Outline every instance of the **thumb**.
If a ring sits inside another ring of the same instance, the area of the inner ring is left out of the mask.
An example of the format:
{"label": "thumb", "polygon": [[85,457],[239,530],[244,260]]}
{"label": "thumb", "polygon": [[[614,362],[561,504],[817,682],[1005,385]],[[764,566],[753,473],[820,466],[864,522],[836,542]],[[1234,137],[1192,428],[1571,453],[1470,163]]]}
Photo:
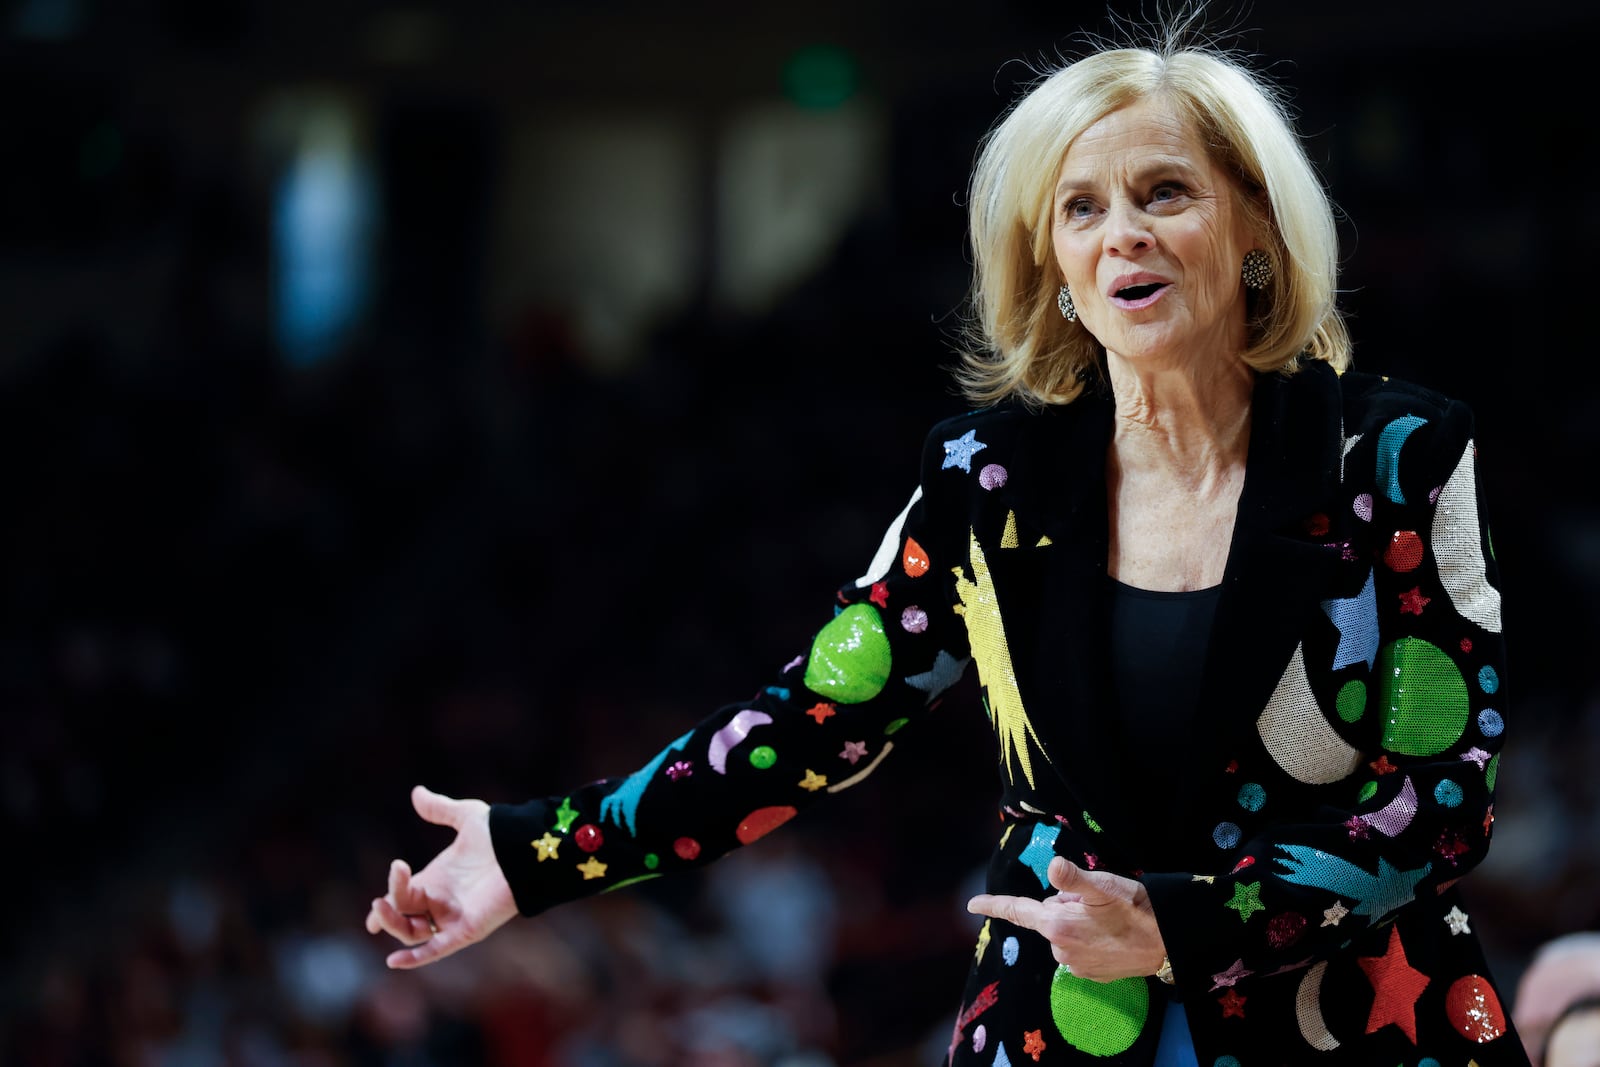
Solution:
{"label": "thumb", "polygon": [[1096,884],[1091,874],[1065,858],[1057,855],[1050,862],[1047,873],[1051,885],[1060,892],[1072,894],[1088,903],[1103,903],[1111,898]]}
{"label": "thumb", "polygon": [[414,787],[411,793],[412,803],[419,816],[429,823],[458,829],[457,810],[460,802],[442,794],[436,793],[419,784]]}

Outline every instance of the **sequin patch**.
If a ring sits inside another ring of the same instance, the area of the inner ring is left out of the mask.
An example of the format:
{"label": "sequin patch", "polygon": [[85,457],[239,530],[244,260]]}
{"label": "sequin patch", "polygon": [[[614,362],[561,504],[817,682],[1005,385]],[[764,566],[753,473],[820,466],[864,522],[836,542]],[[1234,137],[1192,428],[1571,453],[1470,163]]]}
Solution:
{"label": "sequin patch", "polygon": [[1478,683],[1481,690],[1487,694],[1493,694],[1499,689],[1499,681],[1497,673],[1492,667],[1486,665],[1478,672]]}
{"label": "sequin patch", "polygon": [[1308,922],[1305,916],[1292,912],[1286,912],[1275,916],[1269,920],[1266,933],[1267,940],[1273,949],[1280,950],[1292,946],[1300,939]]}
{"label": "sequin patch", "polygon": [[1217,825],[1213,832],[1213,840],[1218,847],[1224,849],[1230,849],[1236,846],[1240,841],[1242,834],[1241,828],[1237,824],[1230,822],[1222,822]]}
{"label": "sequin patch", "polygon": [[1435,800],[1443,806],[1449,808],[1459,807],[1464,798],[1464,793],[1460,785],[1449,779],[1444,779],[1437,784],[1434,791]]}
{"label": "sequin patch", "polygon": [[688,837],[679,837],[674,843],[674,852],[680,859],[691,861],[697,858],[701,850],[701,846],[695,839]]}
{"label": "sequin patch", "polygon": [[908,718],[902,717],[894,720],[887,724],[884,730],[886,736],[892,735],[902,728],[909,722]]}
{"label": "sequin patch", "polygon": [[984,466],[979,473],[979,485],[986,490],[992,490],[1003,486],[1007,483],[1008,475],[1006,468],[999,464],[990,463]]}
{"label": "sequin patch", "polygon": [[1359,720],[1365,711],[1367,690],[1365,683],[1359,680],[1351,680],[1340,688],[1335,700],[1336,710],[1342,720],[1348,723],[1353,723]]}
{"label": "sequin patch", "polygon": [[1251,812],[1260,811],[1266,800],[1266,791],[1259,783],[1249,782],[1240,787],[1237,797],[1237,801],[1240,806]]}
{"label": "sequin patch", "polygon": [[1393,571],[1402,573],[1414,570],[1421,562],[1424,554],[1422,540],[1415,531],[1404,530],[1393,533],[1384,554],[1384,562]]}
{"label": "sequin patch", "polygon": [[775,750],[771,746],[761,745],[752,750],[749,757],[750,764],[757,769],[769,769],[776,763],[777,757]]}
{"label": "sequin patch", "polygon": [[929,625],[929,618],[926,612],[917,605],[911,605],[901,611],[901,625],[904,630],[911,633],[924,633]]}
{"label": "sequin patch", "polygon": [[890,675],[891,651],[878,610],[869,605],[857,603],[846,608],[820,630],[814,641],[804,676],[805,685],[814,692],[841,703],[854,704],[870,699],[882,691]]}
{"label": "sequin patch", "polygon": [[1388,750],[1412,756],[1433,756],[1447,749],[1462,736],[1470,711],[1466,685],[1453,661],[1439,648],[1418,638],[1406,637],[1389,644],[1380,651],[1377,675],[1382,689],[1381,700],[1387,716],[1381,744]]}
{"label": "sequin patch", "polygon": [[1456,980],[1446,994],[1446,1014],[1451,1023],[1467,1040],[1482,1044],[1496,1039],[1506,1032],[1506,1018],[1495,990],[1486,978],[1476,975],[1467,975]]}
{"label": "sequin patch", "polygon": [[1376,794],[1378,787],[1378,783],[1375,780],[1364,783],[1358,792],[1358,800],[1362,802],[1369,800]]}
{"label": "sequin patch", "polygon": [[1132,1047],[1145,1026],[1149,1012],[1149,992],[1145,979],[1127,978],[1102,983],[1074,976],[1066,967],[1057,967],[1050,991],[1052,1018],[1059,1033],[1069,1044],[1091,1055],[1104,1057],[1117,1055]]}
{"label": "sequin patch", "polygon": [[1008,936],[1002,944],[1002,956],[1004,963],[1008,966],[1014,966],[1019,958],[1020,945],[1018,939],[1014,936]]}
{"label": "sequin patch", "polygon": [[1415,415],[1407,415],[1396,419],[1387,424],[1380,433],[1377,448],[1377,480],[1385,489],[1386,494],[1393,503],[1404,505],[1406,501],[1400,483],[1399,459],[1402,448],[1409,435],[1428,421]]}
{"label": "sequin patch", "polygon": [[908,537],[902,555],[902,568],[909,577],[916,578],[925,575],[931,566],[931,562],[926,552],[916,540]]}
{"label": "sequin patch", "polygon": [[603,844],[603,834],[599,827],[591,823],[578,827],[572,838],[577,847],[588,854],[597,851]]}
{"label": "sequin patch", "polygon": [[1497,737],[1503,732],[1504,726],[1503,718],[1495,709],[1483,709],[1478,716],[1478,726],[1481,733],[1486,737]]}
{"label": "sequin patch", "polygon": [[736,830],[736,835],[741,844],[748,844],[764,836],[788,821],[798,814],[797,809],[791,806],[781,805],[760,808],[747,815],[739,824]]}
{"label": "sequin patch", "polygon": [[1373,499],[1370,493],[1361,493],[1354,499],[1352,509],[1356,516],[1365,522],[1370,522],[1373,514]]}
{"label": "sequin patch", "polygon": [[987,1039],[986,1025],[980,1023],[975,1029],[972,1038],[972,1047],[975,1052],[982,1052],[986,1045]]}

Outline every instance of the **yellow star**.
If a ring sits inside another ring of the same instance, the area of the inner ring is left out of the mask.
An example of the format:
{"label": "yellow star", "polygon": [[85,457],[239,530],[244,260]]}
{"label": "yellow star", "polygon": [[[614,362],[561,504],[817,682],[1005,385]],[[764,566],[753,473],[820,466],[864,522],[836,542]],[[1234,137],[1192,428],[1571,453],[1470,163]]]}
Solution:
{"label": "yellow star", "polygon": [[800,787],[812,792],[827,786],[827,778],[814,772],[808,768],[806,772],[806,777],[798,783]]}
{"label": "yellow star", "polygon": [[596,857],[591,856],[585,863],[577,865],[578,869],[583,872],[585,881],[603,877],[608,865],[599,861]]}
{"label": "yellow star", "polygon": [[987,918],[980,930],[977,941],[976,952],[976,960],[981,963],[987,947],[991,938],[990,925],[992,920]]}
{"label": "yellow star", "polygon": [[1209,884],[1214,884],[1215,876],[1207,875],[1192,875],[1192,881],[1197,882],[1205,882]]}
{"label": "yellow star", "polygon": [[532,847],[538,850],[538,861],[542,863],[546,859],[558,858],[558,849],[562,839],[557,838],[546,832],[542,838],[531,842]]}

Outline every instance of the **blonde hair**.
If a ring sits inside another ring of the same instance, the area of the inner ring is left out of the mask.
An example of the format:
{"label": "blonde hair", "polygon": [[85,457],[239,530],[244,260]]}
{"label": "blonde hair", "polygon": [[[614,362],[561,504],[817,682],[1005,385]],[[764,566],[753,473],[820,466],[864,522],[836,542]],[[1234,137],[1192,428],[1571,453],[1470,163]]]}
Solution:
{"label": "blonde hair", "polygon": [[1293,128],[1287,108],[1273,87],[1219,48],[1179,44],[1171,37],[1162,46],[1105,48],[1044,75],[983,138],[971,182],[968,209],[974,268],[967,346],[956,369],[957,383],[969,401],[984,406],[1015,395],[1031,406],[1071,402],[1100,370],[1102,347],[1080,323],[1067,323],[1057,309],[1058,280],[1051,235],[1052,189],[1068,148],[1083,131],[1112,111],[1158,95],[1179,107],[1211,148],[1214,161],[1233,178],[1239,202],[1271,263],[1274,277],[1266,289],[1252,292],[1250,341],[1241,358],[1258,371],[1292,373],[1303,359],[1324,360],[1342,372],[1350,362],[1350,341],[1335,303],[1337,240],[1332,204]]}

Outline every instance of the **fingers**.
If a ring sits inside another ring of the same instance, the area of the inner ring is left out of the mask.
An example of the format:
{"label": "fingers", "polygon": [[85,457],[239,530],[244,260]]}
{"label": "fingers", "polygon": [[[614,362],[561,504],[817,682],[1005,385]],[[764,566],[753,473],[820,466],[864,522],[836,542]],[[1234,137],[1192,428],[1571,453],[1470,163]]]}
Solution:
{"label": "fingers", "polygon": [[968,912],[1001,919],[1012,924],[1034,930],[1040,930],[1048,915],[1043,903],[1028,898],[1005,895],[980,894],[968,901],[967,908]]}
{"label": "fingers", "polygon": [[386,964],[390,969],[407,970],[420,967],[452,954],[470,942],[456,938],[445,932],[441,932],[426,942],[414,947],[396,950],[386,957]]}
{"label": "fingers", "polygon": [[413,914],[404,913],[386,898],[379,897],[373,900],[367,921],[367,929],[372,933],[385,932],[402,943],[411,946],[420,945],[427,942],[435,936],[435,928],[429,913]]}
{"label": "fingers", "polygon": [[1088,887],[1081,868],[1061,856],[1054,856],[1048,865],[1047,874],[1050,885],[1061,892],[1082,895]]}
{"label": "fingers", "polygon": [[459,813],[460,801],[432,791],[419,784],[412,789],[411,797],[414,808],[420,817],[430,823],[459,829]]}

